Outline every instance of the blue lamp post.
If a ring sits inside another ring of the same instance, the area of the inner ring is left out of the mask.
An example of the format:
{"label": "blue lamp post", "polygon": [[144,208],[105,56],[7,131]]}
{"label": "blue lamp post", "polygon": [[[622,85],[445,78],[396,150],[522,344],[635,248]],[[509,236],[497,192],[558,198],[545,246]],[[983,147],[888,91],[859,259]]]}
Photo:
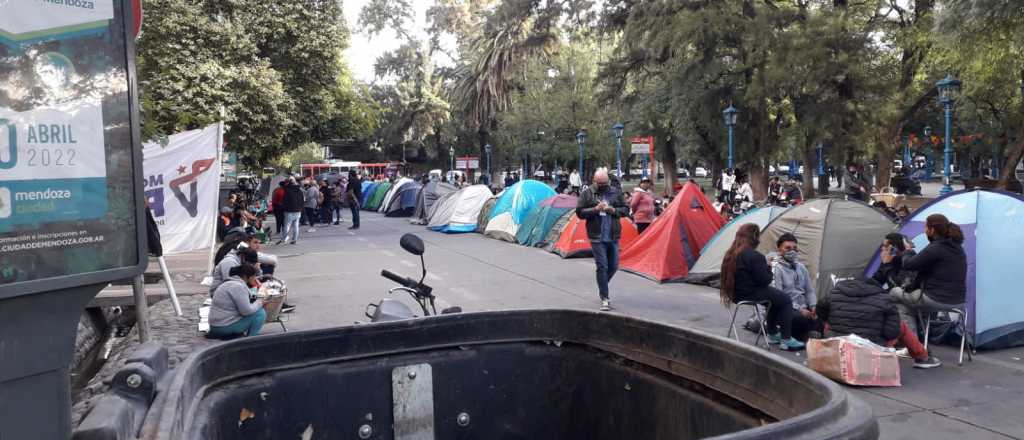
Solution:
{"label": "blue lamp post", "polygon": [[818,157],[818,176],[824,176],[825,172],[823,153],[823,143],[820,141],[817,147]]}
{"label": "blue lamp post", "polygon": [[929,124],[924,127],[925,144],[924,142],[925,162],[925,177],[928,181],[931,179],[934,169],[934,162],[932,159],[932,152],[931,141],[932,129]]}
{"label": "blue lamp post", "polygon": [[450,159],[451,167],[450,167],[452,179],[454,179],[455,175],[455,156],[454,147],[452,146],[451,145],[449,151],[450,155]]}
{"label": "blue lamp post", "polygon": [[951,157],[953,152],[952,147],[952,112],[955,101],[955,95],[960,89],[962,83],[954,78],[948,73],[946,77],[936,83],[939,93],[940,102],[943,104],[945,112],[945,135],[944,158],[944,184],[939,194],[946,194],[952,191],[951,182]]}
{"label": "blue lamp post", "polygon": [[584,164],[585,144],[587,136],[585,130],[581,129],[576,135],[576,137],[579,149],[579,173],[581,178],[586,175],[584,168]]}
{"label": "blue lamp post", "polygon": [[624,125],[620,122],[618,122],[612,126],[613,132],[616,139],[616,165],[617,177],[621,179],[622,177],[622,162],[621,158],[622,142],[622,138],[624,130]]}
{"label": "blue lamp post", "polygon": [[490,185],[491,173],[491,159],[492,147],[490,144],[486,144],[484,148],[485,148],[486,158],[486,184]]}
{"label": "blue lamp post", "polygon": [[728,147],[727,168],[732,170],[733,166],[733,129],[737,121],[738,110],[731,105],[723,111],[724,121],[728,129]]}

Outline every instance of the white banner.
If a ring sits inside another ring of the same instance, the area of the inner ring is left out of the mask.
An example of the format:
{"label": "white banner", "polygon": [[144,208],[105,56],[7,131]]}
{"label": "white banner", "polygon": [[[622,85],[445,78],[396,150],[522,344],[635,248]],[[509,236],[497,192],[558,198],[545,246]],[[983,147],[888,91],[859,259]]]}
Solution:
{"label": "white banner", "polygon": [[152,210],[160,231],[165,254],[180,253],[198,249],[209,248],[215,245],[215,232],[218,210],[220,160],[219,160],[220,129],[216,123],[201,130],[195,130],[172,135],[163,142],[151,142],[144,144],[144,175],[146,200]]}
{"label": "white banner", "polygon": [[650,150],[649,144],[641,144],[635,143],[631,145],[631,150],[632,154],[649,154]]}

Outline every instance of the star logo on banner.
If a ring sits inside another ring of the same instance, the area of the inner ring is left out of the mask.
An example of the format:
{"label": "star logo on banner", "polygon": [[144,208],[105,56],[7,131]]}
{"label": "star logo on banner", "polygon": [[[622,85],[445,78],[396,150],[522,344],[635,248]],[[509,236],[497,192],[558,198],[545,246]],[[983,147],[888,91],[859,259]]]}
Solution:
{"label": "star logo on banner", "polygon": [[178,173],[181,174],[185,174],[185,173],[187,169],[186,167],[182,165],[177,168]]}

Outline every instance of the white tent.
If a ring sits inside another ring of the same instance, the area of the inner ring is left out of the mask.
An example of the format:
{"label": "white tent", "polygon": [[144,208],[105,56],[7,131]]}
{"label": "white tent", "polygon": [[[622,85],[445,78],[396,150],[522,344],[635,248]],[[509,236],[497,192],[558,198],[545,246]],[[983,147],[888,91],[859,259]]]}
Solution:
{"label": "white tent", "polygon": [[514,243],[517,242],[515,238],[518,231],[518,225],[514,221],[511,212],[505,212],[496,216],[489,221],[485,230],[484,234],[489,237]]}
{"label": "white tent", "polygon": [[443,198],[436,203],[434,211],[427,227],[432,230],[449,233],[473,232],[476,228],[479,214],[484,205],[492,195],[490,189],[484,185],[474,185],[460,190],[451,196]]}

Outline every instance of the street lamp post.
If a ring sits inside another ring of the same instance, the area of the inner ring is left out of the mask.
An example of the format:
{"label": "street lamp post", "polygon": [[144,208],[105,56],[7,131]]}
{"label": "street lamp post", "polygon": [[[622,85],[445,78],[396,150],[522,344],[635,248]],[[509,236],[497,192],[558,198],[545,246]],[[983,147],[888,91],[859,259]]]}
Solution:
{"label": "street lamp post", "polygon": [[616,141],[616,166],[617,176],[620,180],[622,177],[622,162],[621,158],[622,142],[622,138],[624,130],[624,126],[621,122],[617,122],[612,128]]}
{"label": "street lamp post", "polygon": [[728,129],[728,148],[727,169],[733,169],[733,129],[737,121],[737,116],[738,110],[731,105],[723,111],[724,121]]}
{"label": "street lamp post", "polygon": [[945,112],[945,135],[944,158],[944,184],[939,194],[946,194],[952,191],[951,180],[952,132],[952,112],[955,101],[955,95],[959,90],[961,85],[960,81],[947,74],[947,77],[935,83],[939,91],[940,102],[943,104]]}
{"label": "street lamp post", "polygon": [[926,125],[924,129],[925,142],[924,146],[925,158],[925,177],[928,181],[931,179],[934,169],[934,163],[932,159],[931,137],[932,133],[932,129],[930,125]]}
{"label": "street lamp post", "polygon": [[449,150],[450,156],[450,161],[451,165],[450,167],[451,173],[450,173],[452,181],[453,179],[454,181],[455,173],[455,156],[454,147],[450,146]]}
{"label": "street lamp post", "polygon": [[492,146],[489,144],[485,144],[486,164],[486,184],[490,185],[491,175],[491,160]]}
{"label": "street lamp post", "polygon": [[576,135],[576,137],[579,149],[579,172],[581,179],[586,175],[584,169],[584,164],[585,144],[587,135],[585,130],[581,129]]}

